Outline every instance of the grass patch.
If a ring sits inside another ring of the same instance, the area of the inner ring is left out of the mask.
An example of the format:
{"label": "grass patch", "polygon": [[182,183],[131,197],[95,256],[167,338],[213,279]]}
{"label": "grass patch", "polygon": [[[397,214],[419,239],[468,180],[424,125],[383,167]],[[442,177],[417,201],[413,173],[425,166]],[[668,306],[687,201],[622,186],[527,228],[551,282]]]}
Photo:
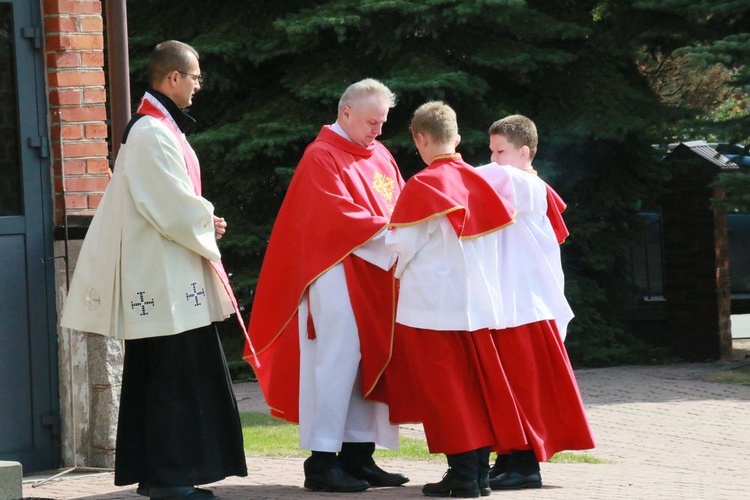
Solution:
{"label": "grass patch", "polygon": [[596,457],[584,453],[564,452],[559,452],[549,459],[549,463],[583,463],[598,464],[605,463],[605,461]]}
{"label": "grass patch", "polygon": [[705,381],[746,385],[750,385],[750,364],[710,374],[704,378]]}
{"label": "grass patch", "polygon": [[[260,412],[240,412],[242,425],[245,450],[247,455],[301,457],[309,456],[309,451],[299,449],[298,427],[285,421]],[[441,454],[430,454],[425,440],[402,436],[400,440],[400,449],[396,451],[379,449],[375,452],[375,457],[388,458],[394,458],[406,460],[445,462],[445,457]],[[549,461],[553,463],[604,463],[601,459],[585,454],[562,452],[554,455]]]}
{"label": "grass patch", "polygon": [[[264,413],[254,412],[241,412],[240,415],[242,424],[245,452],[250,455],[300,457],[305,457],[309,455],[309,451],[299,449],[298,426]],[[376,449],[376,457],[407,459],[405,460],[444,460],[443,455],[431,455],[427,448],[426,441],[402,436],[400,440],[400,447],[398,451]]]}

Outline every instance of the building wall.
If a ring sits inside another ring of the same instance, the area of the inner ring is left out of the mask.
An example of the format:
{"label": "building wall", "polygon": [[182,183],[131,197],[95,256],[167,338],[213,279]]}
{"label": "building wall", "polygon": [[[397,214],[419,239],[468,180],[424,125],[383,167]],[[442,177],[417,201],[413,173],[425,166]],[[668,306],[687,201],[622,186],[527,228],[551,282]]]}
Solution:
{"label": "building wall", "polygon": [[[43,0],[44,31],[55,198],[55,223],[58,229],[54,255],[66,255],[68,259],[56,261],[56,275],[58,316],[64,302],[69,278],[73,275],[81,240],[70,239],[70,216],[92,216],[99,204],[109,180],[109,153],[105,67],[103,2],[99,0]],[[96,335],[59,328],[58,332],[60,396],[63,465],[111,468],[114,463],[114,448],[122,350],[119,342]]]}
{"label": "building wall", "polygon": [[56,224],[63,224],[63,204],[68,215],[92,215],[100,201],[109,179],[106,95],[104,65],[104,44],[102,2],[98,0],[44,0],[44,24],[52,142],[53,146],[56,201]]}

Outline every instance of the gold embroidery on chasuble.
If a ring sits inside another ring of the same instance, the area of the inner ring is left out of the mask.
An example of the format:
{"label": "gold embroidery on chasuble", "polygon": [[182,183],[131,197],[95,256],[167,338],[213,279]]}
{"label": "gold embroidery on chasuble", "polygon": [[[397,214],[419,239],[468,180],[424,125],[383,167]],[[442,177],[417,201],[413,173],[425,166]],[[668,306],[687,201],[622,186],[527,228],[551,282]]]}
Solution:
{"label": "gold embroidery on chasuble", "polygon": [[379,172],[375,172],[372,183],[372,189],[376,192],[381,195],[386,202],[386,207],[389,213],[392,213],[394,208],[393,200],[395,188],[395,180]]}

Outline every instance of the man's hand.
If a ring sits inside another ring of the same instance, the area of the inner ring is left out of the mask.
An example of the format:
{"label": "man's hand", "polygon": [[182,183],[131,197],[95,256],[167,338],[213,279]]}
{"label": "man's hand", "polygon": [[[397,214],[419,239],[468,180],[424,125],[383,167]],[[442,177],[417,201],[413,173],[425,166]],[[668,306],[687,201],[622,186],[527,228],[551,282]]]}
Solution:
{"label": "man's hand", "polygon": [[227,222],[222,218],[214,215],[214,223],[216,238],[217,240],[222,238],[222,237],[226,232]]}

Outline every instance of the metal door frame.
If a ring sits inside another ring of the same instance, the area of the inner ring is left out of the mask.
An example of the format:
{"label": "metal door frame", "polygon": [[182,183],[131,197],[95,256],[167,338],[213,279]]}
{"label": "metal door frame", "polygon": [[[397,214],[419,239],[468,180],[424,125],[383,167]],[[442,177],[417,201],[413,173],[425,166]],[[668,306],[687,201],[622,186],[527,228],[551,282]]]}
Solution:
{"label": "metal door frame", "polygon": [[[48,134],[48,107],[44,61],[41,2],[32,0],[0,0],[0,4],[10,4],[13,12],[13,40],[18,112],[17,116],[23,211],[21,216],[2,217],[3,234],[22,234],[25,238],[28,317],[30,370],[33,440],[32,448],[21,453],[0,453],[0,460],[21,461],[25,471],[45,470],[58,467],[60,462],[59,401],[54,259],[53,252],[53,201]],[[13,411],[11,405],[3,405],[2,411]]]}

